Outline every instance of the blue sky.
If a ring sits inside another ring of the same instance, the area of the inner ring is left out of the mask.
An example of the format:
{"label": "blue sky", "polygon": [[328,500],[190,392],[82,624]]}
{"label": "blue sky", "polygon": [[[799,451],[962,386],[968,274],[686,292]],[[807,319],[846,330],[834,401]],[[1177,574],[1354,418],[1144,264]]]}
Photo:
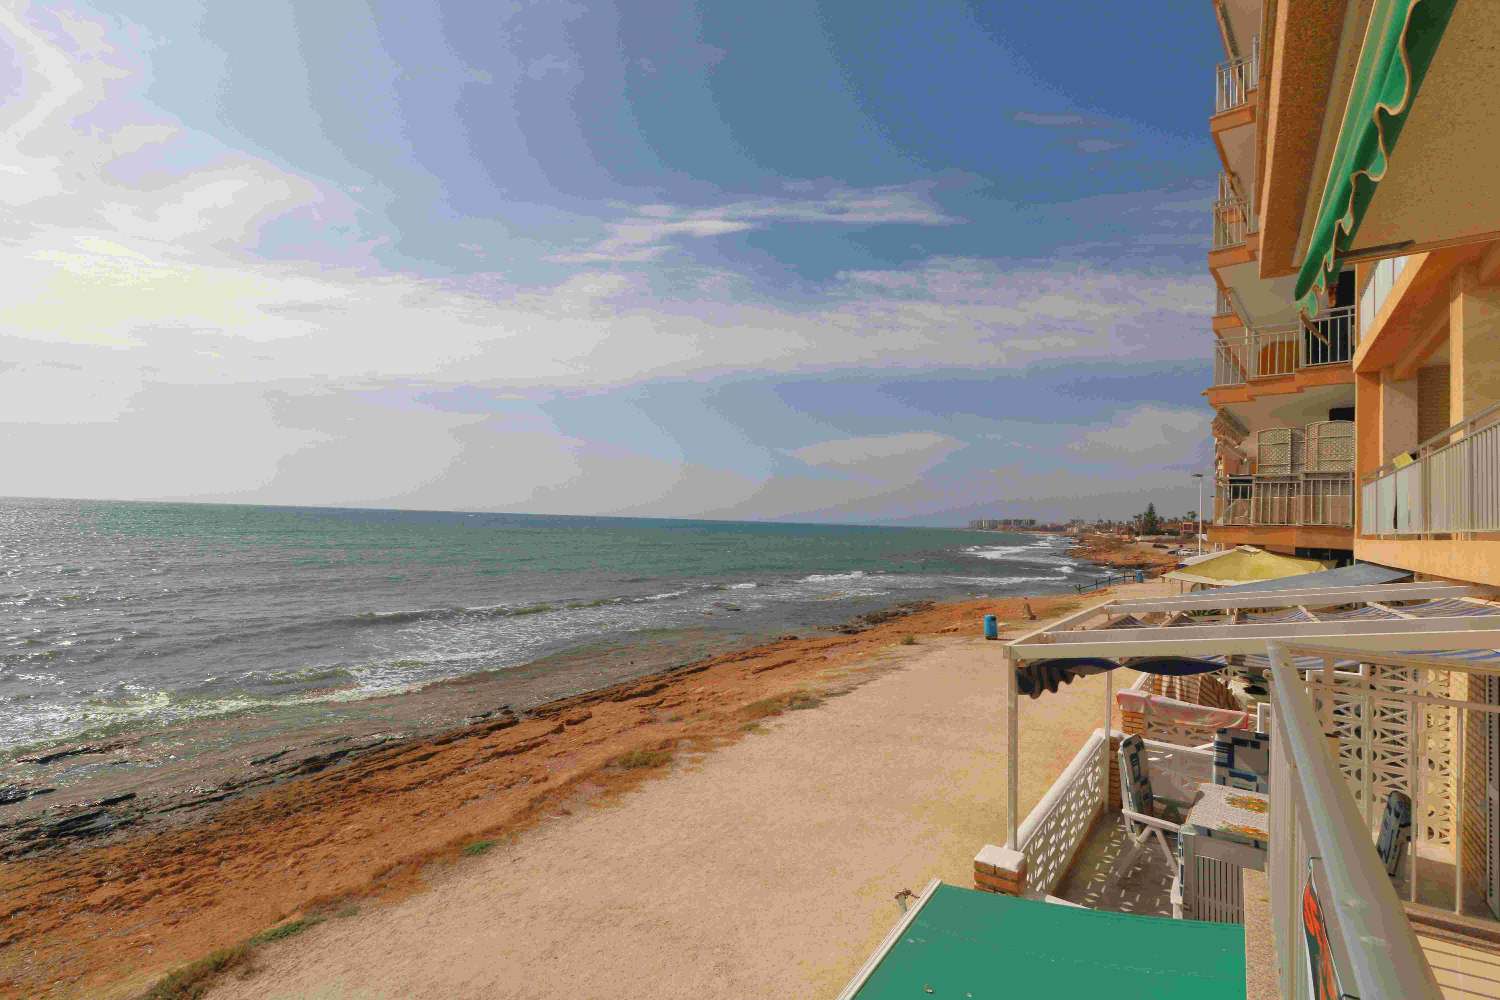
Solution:
{"label": "blue sky", "polygon": [[0,307],[0,421],[10,452],[0,494],[17,494],[926,523],[1015,514],[1095,515],[1196,505],[1190,472],[1208,465],[1206,229],[1215,161],[1206,131],[1216,39],[1209,3],[1163,3],[1151,17],[1120,3],[435,3],[202,4],[121,0],[104,9],[40,3],[0,12],[2,260],[16,290]]}

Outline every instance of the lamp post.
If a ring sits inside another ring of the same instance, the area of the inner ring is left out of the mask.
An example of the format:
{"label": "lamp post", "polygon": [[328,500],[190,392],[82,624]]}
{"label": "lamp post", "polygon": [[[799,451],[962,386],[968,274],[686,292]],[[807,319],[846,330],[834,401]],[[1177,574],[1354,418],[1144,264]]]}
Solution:
{"label": "lamp post", "polygon": [[1198,482],[1197,531],[1197,552],[1201,555],[1203,551],[1203,486],[1204,474],[1200,473],[1191,474]]}

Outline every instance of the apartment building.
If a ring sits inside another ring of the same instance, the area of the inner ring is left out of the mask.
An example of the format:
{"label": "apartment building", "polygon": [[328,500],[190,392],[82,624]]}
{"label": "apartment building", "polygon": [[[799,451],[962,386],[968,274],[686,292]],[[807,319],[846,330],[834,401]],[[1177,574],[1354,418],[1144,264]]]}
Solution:
{"label": "apartment building", "polygon": [[1217,290],[1213,332],[1213,383],[1204,394],[1215,410],[1215,506],[1208,532],[1210,543],[1231,547],[1248,543],[1277,552],[1345,562],[1352,557],[1355,380],[1351,362],[1359,337],[1354,270],[1345,268],[1332,282],[1331,293],[1311,316],[1300,315],[1294,289],[1297,278],[1279,227],[1268,238],[1261,220],[1274,205],[1269,221],[1281,226],[1280,206],[1306,196],[1308,177],[1291,177],[1270,138],[1288,125],[1283,110],[1264,96],[1273,54],[1261,42],[1268,29],[1261,0],[1226,0],[1214,4],[1225,57],[1217,69],[1210,132],[1221,161],[1208,264]]}

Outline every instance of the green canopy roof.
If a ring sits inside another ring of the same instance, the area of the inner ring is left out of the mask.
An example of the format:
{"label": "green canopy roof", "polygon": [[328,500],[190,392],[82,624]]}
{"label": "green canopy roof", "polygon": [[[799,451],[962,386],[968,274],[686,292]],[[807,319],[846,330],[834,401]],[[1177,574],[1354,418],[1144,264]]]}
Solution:
{"label": "green canopy roof", "polygon": [[939,884],[853,996],[857,1000],[917,1000],[949,998],[1047,998],[1106,997],[1115,1000],[1242,1000],[1246,996],[1244,934],[1242,925],[1179,920],[1093,910],[972,890]]}
{"label": "green canopy roof", "polygon": [[1338,257],[1349,250],[1376,188],[1386,173],[1390,156],[1458,0],[1376,0],[1357,64],[1344,117],[1306,255],[1294,289],[1302,312],[1310,318],[1318,311],[1318,293],[1327,288],[1339,270]]}

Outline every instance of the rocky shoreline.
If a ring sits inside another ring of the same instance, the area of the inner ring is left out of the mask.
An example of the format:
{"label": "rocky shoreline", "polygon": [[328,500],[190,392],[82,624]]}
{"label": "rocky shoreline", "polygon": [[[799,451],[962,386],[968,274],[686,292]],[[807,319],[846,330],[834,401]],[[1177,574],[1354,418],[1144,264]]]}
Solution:
{"label": "rocky shoreline", "polygon": [[[166,970],[248,939],[274,925],[356,899],[406,894],[424,886],[427,865],[448,863],[474,842],[513,837],[537,822],[621,793],[678,756],[704,753],[755,731],[757,721],[849,690],[890,660],[872,654],[937,633],[978,633],[983,613],[1016,623],[1026,617],[1021,597],[935,605],[920,603],[851,622],[833,633],[777,639],[518,711],[500,705],[462,725],[423,735],[393,732],[351,732],[260,753],[221,780],[118,794],[38,811],[7,823],[0,840],[0,995],[39,997],[123,997],[136,995]],[[1046,616],[1073,605],[1069,598],[1031,598],[1035,612]],[[32,806],[32,797],[5,810]]]}

